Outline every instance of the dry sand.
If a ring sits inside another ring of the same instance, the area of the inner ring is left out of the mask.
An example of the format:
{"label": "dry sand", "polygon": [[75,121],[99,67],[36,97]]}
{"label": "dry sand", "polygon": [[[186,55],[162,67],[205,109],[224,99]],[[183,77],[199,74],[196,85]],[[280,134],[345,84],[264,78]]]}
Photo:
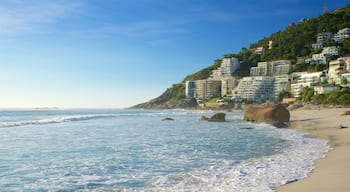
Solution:
{"label": "dry sand", "polygon": [[[315,168],[308,178],[276,188],[278,192],[350,192],[350,115],[344,117],[342,113],[350,110],[349,108],[338,108],[336,109],[331,109],[311,110],[303,109],[291,111],[291,126],[296,129],[309,132],[312,137],[320,138],[329,140],[332,150],[326,154],[326,158],[315,161]],[[349,126],[349,128],[340,129],[339,125]]]}

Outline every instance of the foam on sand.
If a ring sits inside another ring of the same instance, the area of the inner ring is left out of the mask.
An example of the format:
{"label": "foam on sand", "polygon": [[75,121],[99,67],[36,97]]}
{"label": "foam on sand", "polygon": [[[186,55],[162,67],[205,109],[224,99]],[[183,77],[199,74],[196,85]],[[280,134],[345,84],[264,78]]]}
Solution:
{"label": "foam on sand", "polygon": [[[324,153],[330,149],[325,140],[309,138],[303,133],[292,130],[285,130],[275,130],[281,131],[283,139],[290,141],[290,146],[281,153],[274,155],[245,161],[237,163],[233,162],[211,167],[210,169],[192,172],[179,176],[169,176],[160,178],[153,183],[154,188],[151,190],[160,191],[224,191],[257,192],[270,192],[275,191],[275,187],[296,181],[307,177],[310,172],[314,169],[314,160],[324,157]],[[177,180],[181,180],[174,185],[170,184]]]}

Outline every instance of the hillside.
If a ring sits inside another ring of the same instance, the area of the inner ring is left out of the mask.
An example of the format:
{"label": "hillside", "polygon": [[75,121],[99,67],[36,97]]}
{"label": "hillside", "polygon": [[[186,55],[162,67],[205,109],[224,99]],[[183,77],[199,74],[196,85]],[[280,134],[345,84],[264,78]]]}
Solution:
{"label": "hillside", "polygon": [[[315,53],[320,52],[311,50],[311,44],[315,43],[317,33],[326,32],[336,33],[340,29],[347,27],[350,27],[350,5],[347,6],[322,15],[316,18],[306,19],[295,25],[294,23],[290,24],[285,30],[276,32],[267,37],[264,38],[255,43],[250,44],[249,48],[243,48],[239,53],[233,54],[225,54],[224,57],[235,57],[242,61],[240,68],[236,71],[234,75],[240,77],[248,76],[250,68],[256,66],[259,61],[268,61],[280,59],[289,59],[296,63],[298,57],[306,56],[310,56]],[[184,101],[185,96],[184,93],[185,88],[184,83],[185,81],[192,80],[207,79],[210,75],[211,71],[219,67],[221,63],[221,59],[216,59],[213,64],[213,65],[187,76],[180,84],[174,84],[169,88],[160,96],[147,102],[131,107],[134,108],[183,108],[196,106],[192,101]],[[305,70],[312,71],[316,71],[321,70],[327,67],[326,65],[311,65],[302,63],[294,66],[292,70],[295,71],[301,71]],[[350,40],[348,39],[339,44],[330,41],[325,43],[328,45],[337,45],[341,47],[340,52],[341,55],[350,54]],[[254,54],[254,50],[259,46],[268,47],[269,41],[273,40],[273,49],[267,51],[261,55]]]}

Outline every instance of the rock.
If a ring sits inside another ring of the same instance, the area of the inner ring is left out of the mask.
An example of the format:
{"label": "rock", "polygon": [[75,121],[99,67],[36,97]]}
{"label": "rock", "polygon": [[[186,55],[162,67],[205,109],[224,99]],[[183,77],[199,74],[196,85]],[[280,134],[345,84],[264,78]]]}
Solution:
{"label": "rock", "polygon": [[173,121],[174,119],[168,117],[163,119],[161,120],[163,121]]}
{"label": "rock", "polygon": [[209,118],[205,116],[201,116],[199,120],[205,121],[209,120]]}
{"label": "rock", "polygon": [[255,128],[249,127],[243,127],[239,129],[247,129],[248,130],[253,129]]}
{"label": "rock", "polygon": [[243,103],[239,102],[235,105],[235,109],[238,110],[242,110],[243,108],[242,109],[242,104]]}
{"label": "rock", "polygon": [[224,113],[218,113],[214,114],[211,118],[208,119],[209,122],[223,122],[227,121],[225,119],[226,114]]}
{"label": "rock", "polygon": [[339,125],[339,127],[340,129],[347,128],[349,127],[344,125]]}
{"label": "rock", "polygon": [[275,122],[271,124],[277,128],[285,128],[289,127],[286,123],[280,122]]}
{"label": "rock", "polygon": [[278,105],[258,106],[248,106],[244,114],[244,120],[249,121],[261,123],[262,122],[268,123],[272,124],[279,123],[289,122],[290,118],[290,114],[288,110],[284,107],[283,106],[278,104]]}
{"label": "rock", "polygon": [[345,116],[346,115],[350,115],[350,111],[346,111],[341,115]]}

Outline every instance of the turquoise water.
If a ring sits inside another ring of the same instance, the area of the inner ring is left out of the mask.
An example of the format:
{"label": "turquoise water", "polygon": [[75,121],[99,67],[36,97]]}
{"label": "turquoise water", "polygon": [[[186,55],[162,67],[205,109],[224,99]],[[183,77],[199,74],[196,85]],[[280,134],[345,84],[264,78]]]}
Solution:
{"label": "turquoise water", "polygon": [[[215,114],[211,111],[164,110],[159,111],[135,110],[26,110],[19,111],[10,110],[2,110],[0,114],[0,189],[4,191],[221,191],[273,191],[273,187],[287,182],[294,179],[305,177],[312,169],[313,160],[320,157],[328,148],[325,141],[306,138],[303,134],[289,130],[276,129],[264,124],[258,125],[242,121],[242,112],[236,112],[227,113],[228,122],[220,123],[211,123],[197,120],[203,115],[209,116]],[[175,121],[160,121],[166,117],[171,117]],[[249,127],[254,129],[240,129]],[[302,156],[299,160],[296,156]]]}

